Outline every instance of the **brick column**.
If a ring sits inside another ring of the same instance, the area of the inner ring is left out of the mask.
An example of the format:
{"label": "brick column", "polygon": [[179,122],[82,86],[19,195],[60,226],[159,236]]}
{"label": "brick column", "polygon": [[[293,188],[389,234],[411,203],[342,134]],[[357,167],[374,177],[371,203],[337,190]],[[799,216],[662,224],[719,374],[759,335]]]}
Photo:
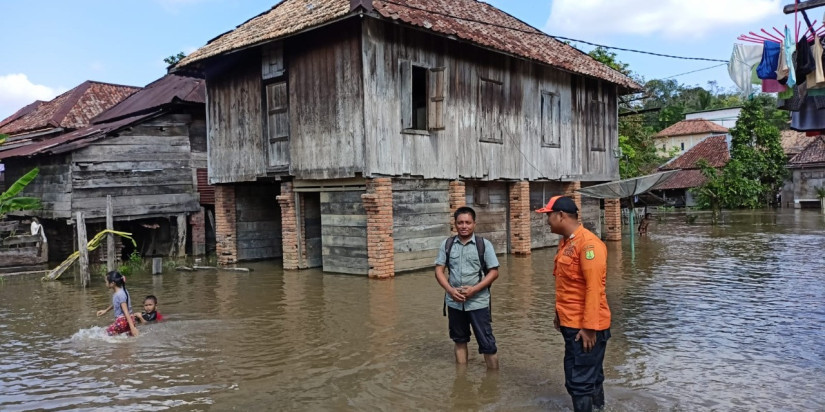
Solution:
{"label": "brick column", "polygon": [[621,234],[622,225],[621,218],[621,207],[619,199],[605,199],[604,204],[605,224],[606,230],[604,238],[608,241],[620,241],[622,237]]}
{"label": "brick column", "polygon": [[203,256],[206,252],[206,239],[205,216],[205,212],[202,206],[199,211],[190,215],[189,218],[189,223],[191,226],[191,238],[192,256]]}
{"label": "brick column", "polygon": [[219,264],[232,264],[237,262],[236,210],[235,187],[230,185],[215,185],[215,211],[216,233],[216,251]]}
{"label": "brick column", "polygon": [[450,212],[450,225],[452,236],[457,234],[453,215],[458,208],[466,205],[466,194],[465,183],[459,180],[450,181],[448,192]]}
{"label": "brick column", "polygon": [[572,182],[565,182],[563,185],[564,191],[563,195],[573,198],[573,199],[579,210],[578,220],[580,224],[582,220],[581,206],[582,208],[581,199],[581,194],[576,191],[581,188],[581,181],[574,181]]}
{"label": "brick column", "polygon": [[286,182],[281,184],[281,194],[276,197],[281,210],[282,226],[283,267],[286,270],[294,270],[299,268],[297,220],[293,187],[292,182]]}
{"label": "brick column", "polygon": [[367,193],[361,195],[367,215],[367,249],[370,278],[388,278],[394,276],[394,256],[392,178],[375,178],[367,181]]}
{"label": "brick column", "polygon": [[520,181],[510,184],[509,192],[510,241],[511,253],[521,255],[527,255],[531,254],[531,236],[530,213],[530,186],[528,181]]}

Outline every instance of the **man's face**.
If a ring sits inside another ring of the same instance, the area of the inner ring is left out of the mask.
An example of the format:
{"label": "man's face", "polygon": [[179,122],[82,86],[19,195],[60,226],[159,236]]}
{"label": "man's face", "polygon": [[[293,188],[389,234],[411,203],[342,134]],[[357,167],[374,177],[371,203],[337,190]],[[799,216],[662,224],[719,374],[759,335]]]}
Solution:
{"label": "man's face", "polygon": [[464,213],[459,215],[456,219],[456,225],[457,231],[459,236],[464,237],[470,236],[473,232],[476,224],[472,217],[472,215],[468,213]]}
{"label": "man's face", "polygon": [[551,212],[547,213],[547,222],[551,229],[551,233],[556,233],[558,234],[560,230],[563,217],[563,213],[556,211]]}

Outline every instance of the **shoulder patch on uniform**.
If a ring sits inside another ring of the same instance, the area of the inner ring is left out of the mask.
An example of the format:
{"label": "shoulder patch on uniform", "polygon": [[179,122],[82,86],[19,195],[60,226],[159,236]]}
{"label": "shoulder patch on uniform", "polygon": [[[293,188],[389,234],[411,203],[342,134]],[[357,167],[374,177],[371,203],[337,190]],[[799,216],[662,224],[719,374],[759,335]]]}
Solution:
{"label": "shoulder patch on uniform", "polygon": [[595,257],[595,252],[594,248],[590,247],[589,249],[588,247],[585,253],[585,258],[588,260],[593,260]]}

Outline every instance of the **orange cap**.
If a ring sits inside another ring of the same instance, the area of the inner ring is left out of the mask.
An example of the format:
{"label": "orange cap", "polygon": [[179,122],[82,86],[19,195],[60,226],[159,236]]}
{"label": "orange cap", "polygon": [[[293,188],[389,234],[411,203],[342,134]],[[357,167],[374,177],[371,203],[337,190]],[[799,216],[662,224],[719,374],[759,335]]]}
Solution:
{"label": "orange cap", "polygon": [[578,213],[578,208],[572,198],[565,196],[555,196],[550,198],[546,206],[543,208],[535,210],[535,212],[540,213],[548,213],[558,211],[574,214]]}

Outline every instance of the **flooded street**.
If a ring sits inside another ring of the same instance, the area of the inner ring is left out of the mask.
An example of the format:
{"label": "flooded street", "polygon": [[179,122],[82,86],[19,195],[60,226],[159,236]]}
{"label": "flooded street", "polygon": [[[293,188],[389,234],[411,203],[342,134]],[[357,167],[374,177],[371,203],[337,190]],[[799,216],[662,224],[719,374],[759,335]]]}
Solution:
{"label": "flooded street", "polygon": [[[553,281],[550,271],[555,249],[543,249],[528,257],[501,256],[501,276],[492,289],[494,327],[502,366],[498,373],[486,373],[483,358],[473,350],[467,370],[456,369],[441,302],[443,295],[430,270],[401,275],[390,281],[371,281],[363,277],[324,274],[312,270],[283,272],[277,262],[248,263],[251,273],[204,271],[132,275],[126,283],[136,311],[147,294],[155,294],[166,322],[142,327],[139,338],[103,337],[103,330],[112,320],[111,313],[97,319],[94,312],[111,304],[111,295],[99,275],[85,291],[68,274],[59,282],[41,283],[39,277],[26,276],[0,279],[0,411],[52,409],[196,410],[570,410],[562,372],[563,339],[552,327]],[[816,211],[728,212],[719,226],[712,226],[706,213],[689,225],[683,213],[662,214],[650,226],[650,235],[637,241],[633,256],[627,235],[622,243],[608,243],[608,299],[614,317],[605,365],[608,411],[668,410],[825,410],[825,265],[825,217]]]}

